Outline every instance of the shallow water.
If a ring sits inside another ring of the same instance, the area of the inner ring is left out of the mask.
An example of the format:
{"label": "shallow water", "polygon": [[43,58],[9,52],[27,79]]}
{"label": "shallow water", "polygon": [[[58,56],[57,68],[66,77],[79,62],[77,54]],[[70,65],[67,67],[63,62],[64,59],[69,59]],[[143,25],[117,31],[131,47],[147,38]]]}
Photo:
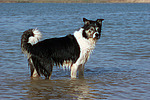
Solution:
{"label": "shallow water", "polygon": [[[0,99],[4,100],[5,99],[45,99],[43,100],[52,99],[122,99],[129,99],[150,100],[150,31],[150,4],[52,4],[18,3],[6,4],[1,3],[0,6]],[[97,43],[96,47],[85,67],[85,78],[81,79],[71,80],[69,72],[57,67],[54,68],[51,80],[45,80],[43,76],[41,79],[30,79],[30,71],[28,66],[26,57],[21,53],[20,43],[22,32],[30,28],[38,28],[43,34],[43,39],[54,37],[64,36],[68,34],[73,34],[74,31],[80,28],[83,24],[82,19],[84,17],[94,20],[101,18],[105,19],[103,23],[102,34],[101,39]]]}

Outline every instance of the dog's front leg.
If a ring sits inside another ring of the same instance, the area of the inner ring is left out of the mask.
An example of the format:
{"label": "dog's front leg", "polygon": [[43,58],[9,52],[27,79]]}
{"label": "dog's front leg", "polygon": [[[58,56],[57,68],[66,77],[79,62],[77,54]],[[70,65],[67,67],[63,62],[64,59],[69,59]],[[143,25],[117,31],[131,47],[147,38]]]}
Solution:
{"label": "dog's front leg", "polygon": [[84,76],[84,65],[81,64],[78,69],[78,74],[79,78],[83,78]]}
{"label": "dog's front leg", "polygon": [[73,64],[71,67],[71,79],[72,79],[76,78],[77,74],[78,66],[77,64]]}

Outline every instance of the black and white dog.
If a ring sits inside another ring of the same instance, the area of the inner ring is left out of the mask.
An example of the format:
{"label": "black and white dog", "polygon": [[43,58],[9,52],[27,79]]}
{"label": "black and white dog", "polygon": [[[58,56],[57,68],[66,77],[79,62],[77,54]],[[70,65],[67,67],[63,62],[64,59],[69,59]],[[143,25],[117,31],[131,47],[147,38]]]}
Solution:
{"label": "black and white dog", "polygon": [[84,26],[79,29],[79,30],[74,32],[74,35],[68,35],[64,37],[47,39],[42,41],[38,41],[41,39],[42,35],[40,31],[36,29],[30,29],[24,32],[21,38],[21,44],[22,52],[27,55],[28,61],[30,67],[31,73],[31,77],[39,77],[40,75],[44,75],[46,79],[50,79],[52,72],[53,67],[54,65],[59,66],[57,65],[64,67],[71,68],[71,78],[76,78],[77,74],[77,69],[79,72],[79,76],[83,76],[84,72],[84,66],[88,59],[90,55],[90,54],[93,50],[97,41],[100,37],[101,36],[101,32],[102,22],[104,19],[98,19],[95,21],[89,20],[85,18],[83,18]]}

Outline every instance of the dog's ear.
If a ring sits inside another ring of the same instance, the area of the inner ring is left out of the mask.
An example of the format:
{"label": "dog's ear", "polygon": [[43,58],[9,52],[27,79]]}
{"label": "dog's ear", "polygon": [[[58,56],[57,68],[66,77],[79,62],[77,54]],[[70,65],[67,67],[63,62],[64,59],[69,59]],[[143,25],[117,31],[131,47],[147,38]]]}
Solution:
{"label": "dog's ear", "polygon": [[84,25],[89,25],[90,23],[90,21],[88,19],[84,18],[83,19]]}
{"label": "dog's ear", "polygon": [[102,21],[105,19],[98,19],[95,21],[99,23],[102,24]]}

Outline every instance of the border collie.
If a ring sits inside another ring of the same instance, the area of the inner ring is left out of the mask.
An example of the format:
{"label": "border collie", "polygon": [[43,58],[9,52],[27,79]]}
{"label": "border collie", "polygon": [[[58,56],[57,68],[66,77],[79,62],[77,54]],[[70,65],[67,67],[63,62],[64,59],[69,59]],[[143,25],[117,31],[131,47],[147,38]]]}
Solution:
{"label": "border collie", "polygon": [[21,38],[21,45],[22,51],[26,56],[27,54],[28,63],[30,67],[31,75],[31,77],[40,77],[40,75],[44,75],[46,79],[50,79],[54,65],[56,66],[60,66],[71,69],[71,78],[76,78],[77,76],[77,71],[78,69],[79,78],[80,76],[82,77],[84,73],[84,66],[87,61],[88,60],[90,55],[94,48],[97,41],[100,37],[101,36],[101,32],[102,22],[104,19],[98,19],[95,21],[89,20],[85,18],[83,18],[84,25],[79,30],[74,32],[74,35],[68,35],[64,37],[47,39],[42,41],[38,41],[40,40],[42,36],[41,32],[37,29],[30,29],[24,32]]}

